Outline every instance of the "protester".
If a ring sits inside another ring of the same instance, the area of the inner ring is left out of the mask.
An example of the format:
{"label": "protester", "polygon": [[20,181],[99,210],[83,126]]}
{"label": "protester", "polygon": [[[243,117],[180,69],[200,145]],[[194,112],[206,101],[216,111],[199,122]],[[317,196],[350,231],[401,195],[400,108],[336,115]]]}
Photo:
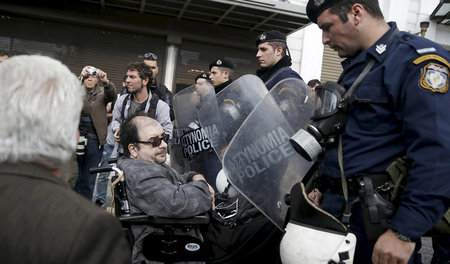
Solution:
{"label": "protester", "polygon": [[91,66],[87,66],[83,68],[79,78],[82,82],[82,86],[86,92],[86,98],[83,111],[81,113],[79,128],[81,141],[79,143],[77,155],[78,169],[78,178],[74,190],[90,200],[92,200],[93,191],[95,186],[96,175],[89,173],[89,169],[98,166],[102,157],[103,147],[106,143],[107,130],[108,126],[106,106],[116,98],[116,90],[114,84],[108,80],[106,72]]}
{"label": "protester", "polygon": [[[167,150],[167,138],[160,124],[155,120],[146,116],[132,115],[121,124],[121,141],[124,151],[124,157],[120,159],[117,164],[119,168],[123,170],[126,178],[127,190],[131,213],[144,213],[151,216],[182,218],[190,217],[204,213],[213,207],[214,191],[202,175],[194,172],[189,172],[181,175],[165,163]],[[157,231],[155,227],[138,225],[140,226],[132,226],[134,241],[132,256],[133,263],[140,263],[145,261],[142,251],[142,243],[146,236]]]}
{"label": "protester", "polygon": [[144,54],[144,63],[148,65],[151,69],[153,74],[152,77],[152,81],[150,85],[149,86],[151,93],[155,93],[159,96],[159,100],[160,99],[168,104],[170,108],[170,117],[172,121],[175,119],[174,111],[173,110],[173,95],[171,91],[163,84],[157,81],[156,76],[157,76],[159,72],[159,68],[157,60],[158,60],[158,56],[153,53],[149,52]]}
{"label": "protester", "polygon": [[314,91],[317,86],[321,85],[321,82],[317,79],[314,79],[310,80],[307,84],[309,88],[313,91]]}
{"label": "protester", "polygon": [[129,263],[130,252],[119,223],[115,218],[105,213],[84,198],[73,192],[65,182],[60,179],[62,164],[70,159],[75,150],[78,125],[85,91],[81,88],[78,80],[65,65],[48,57],[36,55],[29,56],[19,55],[0,63],[0,87],[3,95],[0,99],[0,114],[5,125],[0,130],[0,206],[2,210],[0,236],[0,258],[3,262],[12,264],[33,263],[37,264],[64,263]]}
{"label": "protester", "polygon": [[[166,135],[172,136],[173,125],[170,119],[170,107],[157,96],[154,97],[148,86],[152,80],[152,72],[149,66],[142,62],[133,62],[127,65],[127,76],[126,83],[128,93],[120,96],[116,102],[113,111],[113,118],[111,124],[111,128],[114,133],[114,137],[117,142],[121,140],[119,134],[121,124],[126,117],[138,112],[142,112],[155,119],[161,124]],[[114,151],[112,155],[116,156],[116,151]]]}

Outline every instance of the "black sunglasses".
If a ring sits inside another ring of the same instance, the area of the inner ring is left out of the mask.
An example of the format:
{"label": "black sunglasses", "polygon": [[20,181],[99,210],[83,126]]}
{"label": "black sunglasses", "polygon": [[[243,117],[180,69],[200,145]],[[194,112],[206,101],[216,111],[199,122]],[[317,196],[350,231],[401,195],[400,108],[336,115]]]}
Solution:
{"label": "black sunglasses", "polygon": [[137,141],[134,143],[151,144],[152,146],[153,147],[158,147],[160,146],[162,141],[164,140],[167,144],[170,136],[167,134],[165,134],[161,137],[155,137],[151,138],[147,141]]}
{"label": "black sunglasses", "polygon": [[157,60],[158,56],[156,54],[152,53],[145,53],[144,55],[144,59],[149,60]]}

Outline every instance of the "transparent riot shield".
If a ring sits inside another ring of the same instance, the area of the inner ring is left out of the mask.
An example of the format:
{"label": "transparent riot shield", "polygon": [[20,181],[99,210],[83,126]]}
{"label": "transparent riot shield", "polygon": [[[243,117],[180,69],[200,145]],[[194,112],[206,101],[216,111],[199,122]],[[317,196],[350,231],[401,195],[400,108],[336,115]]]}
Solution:
{"label": "transparent riot shield", "polygon": [[199,112],[199,119],[201,124],[204,128],[210,139],[213,147],[220,159],[222,158],[227,146],[241,125],[253,109],[268,92],[268,91],[261,79],[254,75],[244,75],[232,83],[216,95],[216,100],[211,100],[203,105]]}
{"label": "transparent riot shield", "polygon": [[282,230],[288,208],[284,200],[294,184],[302,180],[310,168],[312,164],[298,155],[291,145],[289,139],[297,129],[302,128],[309,122],[313,111],[313,103],[307,95],[309,89],[304,82],[297,79],[286,79],[277,84],[271,90],[255,108],[243,123],[228,146],[222,162],[229,181],[235,187],[278,227]]}
{"label": "transparent riot shield", "polygon": [[198,119],[198,111],[203,105],[210,101],[215,101],[215,94],[213,86],[208,82],[203,86],[193,85],[186,88],[174,95],[173,100],[175,119],[174,135],[171,156],[173,163],[183,164],[183,170],[186,171],[192,170],[203,174],[209,183],[214,184],[216,175],[221,168],[220,161],[213,150],[209,139],[204,129],[202,128]]}

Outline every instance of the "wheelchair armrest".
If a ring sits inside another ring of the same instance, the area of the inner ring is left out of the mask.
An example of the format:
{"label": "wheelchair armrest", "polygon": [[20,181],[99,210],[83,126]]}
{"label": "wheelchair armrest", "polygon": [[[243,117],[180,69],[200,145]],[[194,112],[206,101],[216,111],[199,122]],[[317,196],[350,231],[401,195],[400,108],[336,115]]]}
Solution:
{"label": "wheelchair armrest", "polygon": [[114,157],[116,158],[111,158],[107,159],[107,163],[110,164],[117,163],[117,162],[119,159],[119,157]]}
{"label": "wheelchair armrest", "polygon": [[98,173],[105,172],[109,172],[113,171],[112,166],[105,166],[101,167],[94,167],[89,169],[89,173],[93,174]]}
{"label": "wheelchair armrest", "polygon": [[187,218],[172,218],[158,217],[150,216],[143,214],[134,214],[126,216],[119,216],[119,221],[126,224],[145,225],[204,225],[209,223],[209,217],[207,213]]}

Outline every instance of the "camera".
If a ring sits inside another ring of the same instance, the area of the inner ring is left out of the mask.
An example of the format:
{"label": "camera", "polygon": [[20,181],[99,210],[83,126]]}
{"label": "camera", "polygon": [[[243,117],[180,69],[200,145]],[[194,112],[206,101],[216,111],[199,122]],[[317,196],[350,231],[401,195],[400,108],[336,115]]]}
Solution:
{"label": "camera", "polygon": [[85,150],[87,143],[87,138],[84,136],[80,136],[78,142],[77,141],[76,151],[76,155],[81,156],[85,154]]}
{"label": "camera", "polygon": [[93,68],[88,68],[88,74],[93,76],[97,76],[98,72],[98,71],[97,69],[92,67]]}

